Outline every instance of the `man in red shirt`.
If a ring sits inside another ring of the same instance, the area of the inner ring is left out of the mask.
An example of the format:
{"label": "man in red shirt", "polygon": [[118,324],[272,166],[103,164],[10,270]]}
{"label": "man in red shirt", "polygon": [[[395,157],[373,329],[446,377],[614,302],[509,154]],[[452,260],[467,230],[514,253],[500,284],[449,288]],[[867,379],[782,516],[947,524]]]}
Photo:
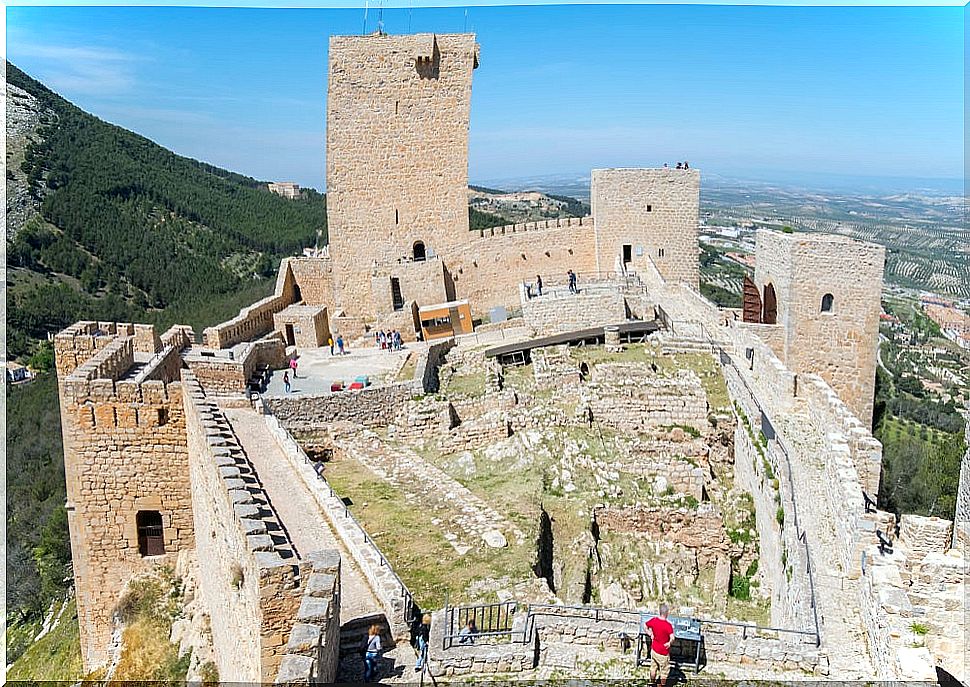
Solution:
{"label": "man in red shirt", "polygon": [[659,611],[660,615],[652,618],[646,623],[646,630],[651,636],[651,681],[653,685],[659,674],[659,681],[660,687],[665,687],[666,681],[669,674],[670,663],[669,654],[671,644],[674,638],[674,629],[672,625],[667,619],[669,609],[666,604],[661,604]]}

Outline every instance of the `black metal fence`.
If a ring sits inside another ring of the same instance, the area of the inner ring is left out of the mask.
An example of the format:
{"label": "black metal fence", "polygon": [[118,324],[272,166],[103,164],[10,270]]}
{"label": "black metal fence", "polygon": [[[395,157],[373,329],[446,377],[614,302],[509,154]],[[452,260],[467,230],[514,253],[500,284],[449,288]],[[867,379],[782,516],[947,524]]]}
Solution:
{"label": "black metal fence", "polygon": [[[508,642],[517,641],[526,643],[528,630],[523,626],[522,630],[515,630],[514,625],[518,605],[515,601],[454,607],[445,606],[445,630],[443,640],[443,648],[448,649],[456,643],[462,644]],[[469,628],[470,620],[474,625]]]}

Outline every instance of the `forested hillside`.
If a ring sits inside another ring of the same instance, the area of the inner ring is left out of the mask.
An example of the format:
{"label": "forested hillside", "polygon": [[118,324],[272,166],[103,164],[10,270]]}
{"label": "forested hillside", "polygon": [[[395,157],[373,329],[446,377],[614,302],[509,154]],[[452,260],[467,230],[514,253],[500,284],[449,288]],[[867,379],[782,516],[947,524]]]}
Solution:
{"label": "forested hillside", "polygon": [[41,114],[27,133],[20,160],[8,154],[7,189],[22,183],[37,212],[28,214],[22,226],[7,227],[10,298],[8,317],[10,354],[23,355],[30,349],[30,342],[81,317],[148,319],[165,324],[172,320],[163,313],[174,305],[184,312],[190,306],[204,314],[218,308],[220,300],[271,276],[280,258],[315,242],[318,229],[326,233],[325,196],[308,189],[300,199],[286,200],[266,190],[265,183],[174,154],[145,138],[82,111],[12,65],[7,64],[8,93]]}

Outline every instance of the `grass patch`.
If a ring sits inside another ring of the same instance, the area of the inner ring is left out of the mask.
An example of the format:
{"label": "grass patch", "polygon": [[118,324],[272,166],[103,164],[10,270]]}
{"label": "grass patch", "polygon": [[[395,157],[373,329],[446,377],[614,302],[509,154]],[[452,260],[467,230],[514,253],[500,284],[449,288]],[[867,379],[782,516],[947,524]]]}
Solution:
{"label": "grass patch", "polygon": [[143,680],[170,683],[184,682],[191,654],[178,657],[178,647],[169,641],[172,624],[181,612],[181,589],[180,582],[169,567],[164,567],[147,576],[134,579],[119,602],[117,610],[126,625],[122,635],[121,655],[112,680],[121,681]]}
{"label": "grass patch", "polygon": [[441,393],[451,397],[476,398],[485,395],[485,378],[483,374],[454,374],[442,386]]}
{"label": "grass patch", "polygon": [[413,379],[416,370],[418,354],[414,351],[410,351],[404,364],[396,376],[395,381],[409,381]]}
{"label": "grass patch", "polygon": [[[7,681],[78,681],[84,676],[81,658],[76,602],[72,597],[68,602],[58,622],[49,633],[28,647],[24,653],[7,670]],[[9,634],[14,628],[8,628]]]}
{"label": "grass patch", "polygon": [[516,581],[530,577],[533,552],[528,543],[519,545],[511,538],[508,546],[502,549],[487,549],[482,541],[468,542],[473,548],[461,557],[431,520],[444,514],[408,501],[400,490],[388,484],[354,461],[344,459],[327,463],[326,476],[336,492],[352,500],[351,511],[390,561],[394,569],[411,591],[422,608],[441,608],[447,598],[451,604],[495,600],[478,597],[467,589],[472,583],[481,579],[509,577]]}

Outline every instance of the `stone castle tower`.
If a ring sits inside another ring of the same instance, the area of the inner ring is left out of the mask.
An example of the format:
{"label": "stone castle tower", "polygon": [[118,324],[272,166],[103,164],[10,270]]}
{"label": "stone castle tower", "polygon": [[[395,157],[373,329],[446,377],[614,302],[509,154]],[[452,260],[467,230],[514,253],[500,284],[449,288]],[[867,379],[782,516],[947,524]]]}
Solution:
{"label": "stone castle tower", "polygon": [[885,257],[885,247],[836,235],[795,233],[790,234],[760,229],[757,234],[755,284],[758,294],[746,293],[746,299],[759,298],[765,337],[781,360],[796,373],[810,372],[818,374],[829,383],[854,414],[865,424],[872,425],[881,292]]}
{"label": "stone castle tower", "polygon": [[595,225],[595,246],[596,268],[599,273],[613,271],[618,260],[634,271],[642,269],[651,260],[663,278],[669,282],[686,284],[699,289],[698,237],[700,173],[695,170],[645,169],[593,169],[591,177],[591,204]]}
{"label": "stone castle tower", "polygon": [[342,279],[333,285],[338,305],[354,315],[370,311],[372,266],[445,254],[468,242],[468,138],[473,70],[478,66],[478,47],[473,34],[440,34],[392,35],[377,34],[366,36],[335,36],[330,38],[327,114],[327,192],[330,245],[335,271]]}
{"label": "stone castle tower", "polygon": [[83,663],[87,670],[107,663],[112,631],[112,616],[127,580],[169,559],[180,550],[194,547],[194,530],[190,491],[185,417],[178,374],[181,363],[177,350],[189,334],[175,327],[160,339],[150,325],[81,322],[66,329],[54,338],[64,449],[68,514]]}

